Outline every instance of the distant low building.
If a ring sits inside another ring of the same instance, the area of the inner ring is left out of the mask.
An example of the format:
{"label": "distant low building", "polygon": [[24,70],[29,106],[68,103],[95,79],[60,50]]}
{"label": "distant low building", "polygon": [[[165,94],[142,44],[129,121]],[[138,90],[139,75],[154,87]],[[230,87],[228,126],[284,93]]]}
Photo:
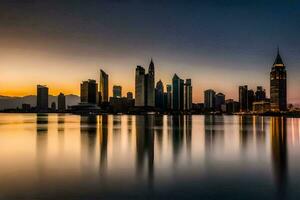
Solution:
{"label": "distant low building", "polygon": [[31,110],[31,106],[32,105],[28,104],[23,103],[22,106],[22,111],[25,112],[30,112]]}
{"label": "distant low building", "polygon": [[133,99],[129,99],[125,97],[118,98],[114,97],[110,97],[110,108],[112,112],[117,113],[121,113],[128,112],[130,108],[134,107],[134,101]]}
{"label": "distant low building", "polygon": [[256,113],[264,113],[270,111],[271,108],[270,101],[262,100],[264,101],[258,101],[253,103],[253,112]]}
{"label": "distant low building", "polygon": [[233,100],[233,99],[229,99],[225,101],[226,105],[226,113],[230,114],[239,112],[240,110],[240,103]]}
{"label": "distant low building", "polygon": [[113,97],[116,98],[121,98],[122,96],[122,87],[118,85],[114,85],[113,88]]}

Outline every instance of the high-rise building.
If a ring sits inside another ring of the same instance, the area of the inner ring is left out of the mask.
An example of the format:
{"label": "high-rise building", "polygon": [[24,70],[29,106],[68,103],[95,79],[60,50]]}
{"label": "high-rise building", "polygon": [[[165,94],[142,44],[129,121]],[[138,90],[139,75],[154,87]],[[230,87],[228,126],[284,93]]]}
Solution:
{"label": "high-rise building", "polygon": [[154,107],[155,105],[155,86],[154,88],[155,80],[155,72],[153,60],[151,58],[151,61],[149,67],[148,74],[145,73],[145,69],[141,66],[137,66],[136,70],[135,81],[135,106],[139,106],[139,107],[143,106]]}
{"label": "high-rise building", "polygon": [[133,99],[133,93],[131,92],[127,92],[127,99]]}
{"label": "high-rise building", "polygon": [[155,107],[162,109],[164,108],[164,88],[163,84],[161,80],[159,80],[156,85],[155,92]]}
{"label": "high-rise building", "polygon": [[136,68],[135,77],[135,106],[140,107],[145,106],[145,90],[146,92],[145,85],[145,69],[142,67],[141,66],[137,66]]}
{"label": "high-rise building", "polygon": [[253,110],[253,102],[255,101],[255,97],[254,92],[253,90],[248,90],[247,95],[247,107],[248,111],[247,109],[248,112]]}
{"label": "high-rise building", "polygon": [[180,111],[178,110],[183,110],[184,106],[184,81],[177,76],[177,74],[174,74],[172,81],[172,90],[173,88],[172,96],[172,100],[173,104],[172,105],[172,109],[175,110]]}
{"label": "high-rise building", "polygon": [[88,79],[90,80],[86,81],[83,81],[81,84],[81,94],[80,92],[81,102],[84,103],[97,104],[97,91],[98,85],[95,80]]}
{"label": "high-rise building", "polygon": [[57,103],[53,102],[51,104],[51,111],[54,112],[56,111],[56,104]]}
{"label": "high-rise building", "polygon": [[185,89],[184,93],[185,93],[184,101],[185,105],[184,104],[184,109],[188,111],[192,109],[192,88],[191,79],[186,79],[185,86],[184,90]]}
{"label": "high-rise building", "polygon": [[120,86],[114,85],[113,88],[113,97],[116,98],[121,98],[122,96],[122,87]]}
{"label": "high-rise building", "polygon": [[167,90],[167,96],[166,94],[167,98],[166,101],[166,105],[165,106],[167,110],[173,109],[172,108],[172,85],[169,84],[166,86]]}
{"label": "high-rise building", "polygon": [[221,111],[221,106],[225,104],[225,95],[222,93],[217,93],[215,96],[215,110],[220,111]]}
{"label": "high-rise building", "polygon": [[281,111],[285,111],[287,108],[287,84],[286,79],[287,81],[287,76],[286,69],[278,50],[276,58],[271,71],[270,74],[270,96],[271,110],[275,112]]}
{"label": "high-rise building", "polygon": [[215,94],[216,94],[214,90],[210,89],[206,90],[204,92],[204,105],[205,109],[209,111],[213,111],[215,107]]}
{"label": "high-rise building", "polygon": [[150,107],[154,107],[155,105],[155,70],[153,60],[151,59],[149,66],[148,72],[146,80],[146,91],[147,89],[146,96],[146,105]]}
{"label": "high-rise building", "polygon": [[262,101],[266,99],[266,95],[265,88],[264,90],[262,86],[257,86],[257,89],[255,93],[255,101]]}
{"label": "high-rise building", "polygon": [[239,86],[239,98],[240,108],[240,112],[247,112],[248,110],[248,86],[246,85],[242,86]]}
{"label": "high-rise building", "polygon": [[109,75],[107,74],[102,70],[100,70],[100,76],[99,89],[98,100],[98,104],[101,105],[103,103],[107,103],[108,101],[109,91],[108,87],[109,83]]}
{"label": "high-rise building", "polygon": [[62,93],[61,92],[58,96],[58,111],[65,111],[66,107],[66,98],[64,94]]}
{"label": "high-rise building", "polygon": [[37,85],[37,102],[36,106],[38,111],[47,111],[48,109],[48,91],[49,91],[48,87],[41,85]]}

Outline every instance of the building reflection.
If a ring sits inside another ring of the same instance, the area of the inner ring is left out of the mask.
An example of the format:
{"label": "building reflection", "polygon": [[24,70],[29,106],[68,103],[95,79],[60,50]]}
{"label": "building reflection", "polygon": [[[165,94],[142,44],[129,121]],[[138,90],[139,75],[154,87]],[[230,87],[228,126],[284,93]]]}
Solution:
{"label": "building reflection", "polygon": [[107,157],[108,139],[108,116],[106,115],[102,115],[99,120],[100,120],[99,124],[100,124],[99,128],[99,132],[100,148],[100,165],[99,163],[100,169],[100,173],[102,173],[103,174],[107,168]]}
{"label": "building reflection", "polygon": [[57,123],[58,129],[57,127],[58,135],[58,143],[59,153],[61,156],[64,152],[64,144],[65,140],[64,136],[65,137],[64,133],[65,129],[65,115],[63,114],[58,114],[57,117],[57,121],[58,125]]}
{"label": "building reflection", "polygon": [[137,115],[136,118],[136,144],[137,156],[136,160],[137,170],[138,175],[140,178],[145,167],[145,163],[147,163],[148,177],[149,183],[151,183],[152,184],[154,176],[154,128],[153,130],[154,124],[154,116],[152,115]]}
{"label": "building reflection", "polygon": [[173,115],[172,118],[172,135],[173,153],[173,157],[175,164],[178,160],[179,154],[181,150],[183,145],[184,133],[184,116],[182,115]]}
{"label": "building reflection", "polygon": [[250,144],[253,140],[253,121],[254,117],[252,116],[247,116],[249,115],[243,116],[244,115],[240,116],[239,117],[239,132],[240,140],[241,150],[242,152],[246,152]]}
{"label": "building reflection", "polygon": [[186,144],[188,156],[191,156],[192,146],[192,115],[185,115],[185,126],[186,140]]}
{"label": "building reflection", "polygon": [[285,199],[287,180],[288,182],[288,171],[287,144],[286,123],[286,118],[280,117],[272,117],[271,120],[271,149],[272,159],[273,169],[275,181],[276,187],[277,185],[278,197],[281,199]]}
{"label": "building reflection", "polygon": [[220,115],[205,115],[204,118],[205,139],[205,148],[208,156],[212,153],[217,149],[223,149],[224,147],[224,117]]}
{"label": "building reflection", "polygon": [[160,150],[161,153],[163,141],[163,115],[156,115],[155,118],[155,137],[157,140],[158,146]]}
{"label": "building reflection", "polygon": [[98,121],[98,117],[93,115],[89,115],[87,116],[80,116],[80,128],[81,154],[81,161],[82,167],[86,167],[91,168],[94,163],[95,163],[96,145],[97,129]]}
{"label": "building reflection", "polygon": [[36,150],[37,160],[36,158],[38,171],[40,173],[42,173],[40,177],[42,177],[42,175],[46,169],[47,165],[46,161],[47,159],[48,138],[48,114],[37,114],[36,117]]}

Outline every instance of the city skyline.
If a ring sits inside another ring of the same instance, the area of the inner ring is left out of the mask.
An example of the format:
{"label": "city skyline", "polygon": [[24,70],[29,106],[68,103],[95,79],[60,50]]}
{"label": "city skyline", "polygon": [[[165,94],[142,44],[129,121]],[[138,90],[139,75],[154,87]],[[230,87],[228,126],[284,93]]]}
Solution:
{"label": "city skyline", "polygon": [[[147,67],[152,56],[156,64],[156,83],[159,79],[165,84],[171,84],[173,74],[178,73],[183,79],[189,78],[193,79],[193,102],[204,102],[203,91],[210,88],[222,93],[226,94],[226,98],[238,99],[238,85],[247,85],[252,89],[262,85],[266,90],[266,94],[270,93],[269,78],[269,72],[276,55],[276,48],[279,44],[282,57],[289,73],[287,86],[288,103],[300,103],[300,95],[297,87],[300,81],[299,59],[298,20],[297,16],[300,6],[298,2],[265,1],[247,1],[245,5],[234,1],[227,3],[221,1],[205,1],[201,3],[194,1],[184,4],[176,1],[150,4],[136,1],[112,2],[106,1],[82,4],[76,1],[71,5],[63,3],[32,2],[15,4],[11,2],[4,2],[0,7],[4,17],[0,19],[4,27],[0,32],[0,40],[2,44],[0,48],[0,64],[2,76],[0,80],[0,95],[15,96],[34,95],[37,84],[48,85],[50,94],[57,95],[61,92],[65,94],[80,94],[78,83],[83,80],[92,79],[98,80],[97,70],[102,69],[110,75],[109,90],[111,95],[113,85],[122,85],[123,95],[130,91],[134,93],[134,70],[137,64]],[[107,12],[103,13],[95,12],[101,7]],[[125,16],[125,21],[120,23],[119,18]],[[45,8],[52,8],[56,12],[49,11]],[[281,12],[279,18],[277,10]],[[141,20],[141,15],[146,16]],[[150,15],[155,12],[155,16]],[[110,19],[108,24],[106,19]]]}

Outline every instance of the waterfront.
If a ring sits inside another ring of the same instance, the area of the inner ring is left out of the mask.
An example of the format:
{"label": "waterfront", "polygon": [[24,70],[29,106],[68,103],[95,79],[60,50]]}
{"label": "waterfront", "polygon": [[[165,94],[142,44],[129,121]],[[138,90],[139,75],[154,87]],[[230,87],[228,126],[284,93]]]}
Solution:
{"label": "waterfront", "polygon": [[300,118],[294,118],[249,116],[177,115],[172,116],[160,115],[120,115],[84,116],[65,114],[0,114],[0,199],[113,199],[143,199],[148,198],[167,199],[185,199],[189,198],[218,199],[298,199],[300,195],[299,187],[300,183],[300,164],[299,160],[300,152]]}

